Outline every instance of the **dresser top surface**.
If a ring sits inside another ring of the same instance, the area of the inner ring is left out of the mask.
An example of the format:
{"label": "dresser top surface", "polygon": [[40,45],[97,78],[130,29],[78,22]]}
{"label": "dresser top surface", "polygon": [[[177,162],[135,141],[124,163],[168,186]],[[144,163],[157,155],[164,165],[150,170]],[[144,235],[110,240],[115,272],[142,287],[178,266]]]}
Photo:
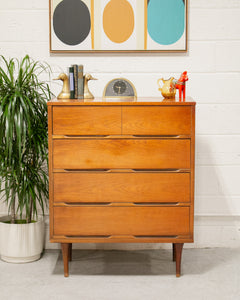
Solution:
{"label": "dresser top surface", "polygon": [[110,99],[96,98],[92,100],[86,99],[59,99],[55,98],[47,102],[48,106],[55,105],[60,105],[76,106],[74,105],[81,106],[97,106],[101,105],[106,106],[114,106],[112,105],[121,106],[139,106],[144,105],[169,106],[173,105],[175,106],[177,105],[182,106],[196,105],[196,103],[192,98],[188,97],[183,101],[179,101],[179,99],[164,99],[160,97],[140,97],[136,99],[138,100],[130,100],[126,99],[122,100],[116,99]]}

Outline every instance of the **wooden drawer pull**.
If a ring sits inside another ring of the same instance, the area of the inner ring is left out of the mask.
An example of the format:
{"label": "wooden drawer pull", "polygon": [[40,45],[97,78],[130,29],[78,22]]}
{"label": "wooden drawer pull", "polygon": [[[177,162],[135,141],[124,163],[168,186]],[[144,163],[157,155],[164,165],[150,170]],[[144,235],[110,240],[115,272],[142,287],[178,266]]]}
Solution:
{"label": "wooden drawer pull", "polygon": [[136,138],[136,136],[130,135],[53,135],[53,139],[121,139]]}
{"label": "wooden drawer pull", "polygon": [[124,173],[137,172],[137,170],[129,169],[106,169],[100,168],[102,169],[64,169],[64,172],[69,172],[73,173],[76,172],[74,173],[86,172],[84,173],[89,172],[87,173],[93,172],[97,172],[114,173]]}
{"label": "wooden drawer pull", "polygon": [[135,170],[131,169],[109,169],[109,170],[105,172],[110,173],[127,173],[125,172],[129,173],[134,172],[132,173],[137,172]]}
{"label": "wooden drawer pull", "polygon": [[88,173],[93,172],[97,172],[116,173],[133,173],[142,172],[140,173],[149,172],[161,173],[166,172],[178,173],[183,172],[189,172],[189,170],[177,169],[110,169],[101,168],[97,169],[63,169],[64,172],[78,173],[83,172],[88,172]]}
{"label": "wooden drawer pull", "polygon": [[138,138],[178,138],[182,136],[178,135],[134,135],[131,137]]}
{"label": "wooden drawer pull", "polygon": [[136,172],[173,172],[178,173],[176,172],[181,172],[184,170],[177,169],[173,169],[167,168],[169,169],[132,169]]}
{"label": "wooden drawer pull", "polygon": [[[58,203],[54,206],[61,207],[59,206],[72,207],[88,206],[97,207],[95,206],[102,207],[110,206],[113,207],[120,207],[120,206],[124,207],[129,206],[137,206],[133,203],[129,202],[130,203],[118,202],[112,202],[114,203],[108,202],[73,202],[75,203],[69,202],[61,202],[63,203]],[[149,204],[145,204],[146,207]],[[159,204],[158,205],[159,207]]]}
{"label": "wooden drawer pull", "polygon": [[109,139],[139,139],[144,138],[142,139],[149,138],[149,139],[156,138],[167,138],[171,139],[172,138],[177,138],[184,137],[186,136],[176,135],[110,135],[106,136],[96,136],[101,138],[101,137]]}
{"label": "wooden drawer pull", "polygon": [[142,206],[144,207],[149,206],[158,206],[156,207],[163,206],[178,206],[179,204],[179,202],[111,202],[73,202],[75,203],[69,202],[64,202],[54,205],[57,206],[73,207],[88,206],[93,206],[104,207],[108,206],[115,207],[120,207],[120,206],[124,207],[128,206],[126,207],[133,206],[131,207]]}
{"label": "wooden drawer pull", "polygon": [[156,235],[145,235],[147,236],[143,235],[135,235],[134,237],[138,239],[142,239],[151,238],[151,239],[154,238],[170,238],[168,239],[174,238],[178,238],[178,236],[174,235],[170,236],[166,236],[158,235],[160,236]]}
{"label": "wooden drawer pull", "polygon": [[109,206],[113,203],[107,202],[77,202],[73,203],[65,202],[62,204],[65,206],[71,207],[82,206]]}
{"label": "wooden drawer pull", "polygon": [[70,239],[74,238],[78,239],[80,238],[93,239],[97,238],[102,239],[102,238],[106,239],[104,238],[109,238],[112,236],[110,235],[86,235],[74,236],[68,235],[64,237],[67,238],[72,238]]}
{"label": "wooden drawer pull", "polygon": [[99,169],[64,169],[64,172],[78,173],[83,172],[89,172],[87,173],[94,172],[107,172],[110,170],[108,169],[101,168]]}
{"label": "wooden drawer pull", "polygon": [[175,206],[179,205],[179,202],[134,202],[133,204],[137,206]]}
{"label": "wooden drawer pull", "polygon": [[51,137],[55,140],[62,139],[99,139],[107,137],[107,135],[54,135]]}
{"label": "wooden drawer pull", "polygon": [[178,236],[176,235],[169,236],[157,235],[135,235],[131,236],[125,235],[113,235],[115,236],[109,235],[76,235],[78,236],[72,235],[66,235],[63,237],[71,239],[108,239],[118,238],[139,239],[150,239],[154,238],[158,239],[163,238],[170,238],[168,239],[174,238],[178,238]]}
{"label": "wooden drawer pull", "polygon": [[64,138],[79,138],[77,139],[81,138],[85,139],[86,138],[105,138],[109,136],[107,135],[64,135]]}
{"label": "wooden drawer pull", "polygon": [[144,138],[142,139],[148,138],[152,139],[153,138],[170,138],[168,139],[175,138],[186,138],[186,136],[180,135],[54,135],[53,138],[57,139],[61,138],[72,139],[80,139],[97,138],[102,139],[100,138],[109,139],[135,139]]}

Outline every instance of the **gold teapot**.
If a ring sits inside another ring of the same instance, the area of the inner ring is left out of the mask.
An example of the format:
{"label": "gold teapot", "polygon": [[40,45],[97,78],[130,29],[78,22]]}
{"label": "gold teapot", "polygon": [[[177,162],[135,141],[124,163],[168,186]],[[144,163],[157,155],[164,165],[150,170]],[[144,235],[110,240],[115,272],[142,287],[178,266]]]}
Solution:
{"label": "gold teapot", "polygon": [[[159,90],[164,98],[169,98],[169,99],[173,98],[174,100],[176,92],[175,84],[176,86],[176,81],[174,77],[168,78],[170,79],[165,80],[162,78],[158,79],[157,84],[158,82]],[[162,81],[163,83],[163,85],[159,83]]]}

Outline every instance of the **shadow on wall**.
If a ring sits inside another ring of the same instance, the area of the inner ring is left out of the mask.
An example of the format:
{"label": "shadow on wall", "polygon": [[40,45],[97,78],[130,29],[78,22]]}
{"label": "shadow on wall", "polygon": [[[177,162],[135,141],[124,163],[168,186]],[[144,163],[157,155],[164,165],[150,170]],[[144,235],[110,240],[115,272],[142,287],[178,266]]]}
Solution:
{"label": "shadow on wall", "polygon": [[[201,135],[196,137],[196,163],[195,198],[196,200],[195,215],[218,216],[232,216],[240,214],[240,203],[234,203],[235,195],[238,189],[238,180],[234,180],[240,167],[230,164],[226,156],[228,156],[227,149],[223,149],[219,140],[223,137],[214,137]],[[240,188],[238,194],[240,195]]]}
{"label": "shadow on wall", "polygon": [[231,147],[231,142],[232,136],[216,136],[200,135],[196,137],[196,169],[195,192],[195,214],[197,222],[195,223],[197,227],[195,239],[195,246],[220,247],[236,246],[240,244],[240,215],[240,204],[239,200],[240,196],[238,178],[240,167],[234,164],[236,153],[234,153],[235,149]]}

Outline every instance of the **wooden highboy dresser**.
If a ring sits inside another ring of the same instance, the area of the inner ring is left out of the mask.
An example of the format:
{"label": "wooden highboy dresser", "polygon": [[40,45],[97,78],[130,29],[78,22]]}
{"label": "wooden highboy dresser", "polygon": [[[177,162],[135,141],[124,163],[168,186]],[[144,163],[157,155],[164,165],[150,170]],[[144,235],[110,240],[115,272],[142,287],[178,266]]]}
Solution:
{"label": "wooden highboy dresser", "polygon": [[193,241],[194,213],[194,163],[195,141],[195,103],[191,99],[184,102],[172,101],[166,101],[156,98],[140,98],[136,101],[128,102],[112,102],[99,99],[89,102],[81,100],[58,101],[57,99],[48,102],[49,124],[49,166],[50,188],[50,241],[61,243],[64,265],[64,275],[68,276],[68,263],[71,259],[72,243],[173,243],[173,258],[176,262],[176,277],[180,276],[182,245]]}

